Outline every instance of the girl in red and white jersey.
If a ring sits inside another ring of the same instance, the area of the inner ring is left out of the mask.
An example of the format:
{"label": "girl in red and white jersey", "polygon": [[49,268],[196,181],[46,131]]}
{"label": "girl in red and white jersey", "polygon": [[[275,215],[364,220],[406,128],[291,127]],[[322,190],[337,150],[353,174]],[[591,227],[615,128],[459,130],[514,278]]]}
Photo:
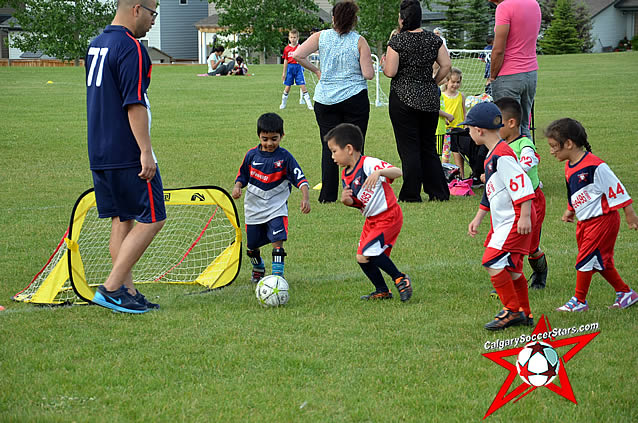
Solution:
{"label": "girl in red and white jersey", "polygon": [[564,118],[552,122],[545,131],[551,153],[560,161],[566,161],[565,171],[568,194],[568,206],[562,217],[564,222],[574,222],[574,215],[578,220],[576,233],[578,249],[576,264],[577,276],[575,295],[557,311],[585,311],[589,309],[586,297],[594,273],[599,272],[616,291],[616,301],[609,307],[624,309],[638,302],[638,294],[625,283],[616,270],[614,263],[614,247],[620,225],[619,209],[623,209],[627,223],[631,229],[638,230],[638,218],[632,206],[632,200],[624,186],[604,161],[592,154],[585,129],[578,121],[568,118]]}

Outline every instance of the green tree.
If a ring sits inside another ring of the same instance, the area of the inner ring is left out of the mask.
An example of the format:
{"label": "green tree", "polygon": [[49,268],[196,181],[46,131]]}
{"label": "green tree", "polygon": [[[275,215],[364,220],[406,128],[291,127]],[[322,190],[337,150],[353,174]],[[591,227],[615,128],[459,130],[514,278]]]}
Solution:
{"label": "green tree", "polygon": [[553,18],[549,26],[543,35],[543,38],[538,42],[544,54],[565,54],[582,52],[583,42],[579,37],[576,27],[576,21],[573,10],[573,5],[571,0],[557,0],[553,14]]}
{"label": "green tree", "polygon": [[383,54],[387,42],[390,34],[398,25],[398,16],[400,0],[359,0],[357,4],[360,6],[359,19],[356,30],[365,37],[374,52],[375,50],[378,55]]}
{"label": "green tree", "polygon": [[12,41],[12,46],[24,51],[41,51],[47,55],[65,60],[74,60],[77,67],[80,58],[84,57],[91,39],[97,35],[102,29],[112,21],[115,13],[115,0],[104,2],[96,0],[0,0],[0,4],[15,8],[14,16],[23,31]]}
{"label": "green tree", "polygon": [[[580,1],[572,5],[576,26],[579,36],[583,43],[582,48],[582,52],[590,52],[594,45],[594,41],[591,34],[593,27],[591,19],[591,15],[588,5]],[[557,0],[540,0],[539,2],[542,14],[541,33],[543,33],[550,25],[551,21],[552,21]]]}
{"label": "green tree", "polygon": [[247,50],[260,52],[260,60],[264,61],[265,55],[281,53],[288,29],[296,28],[300,31],[305,31],[320,25],[317,5],[311,0],[208,0],[215,5],[219,15],[219,25],[225,29],[219,33],[223,35],[237,35],[237,41],[229,44]]}
{"label": "green tree", "polygon": [[465,22],[466,40],[465,38],[464,48],[469,49],[483,49],[486,44],[486,39],[488,35],[493,34],[493,28],[490,23],[494,15],[494,10],[489,7],[489,3],[484,0],[467,0],[465,3],[465,12],[463,16]]}
{"label": "green tree", "polygon": [[466,8],[465,0],[442,0],[437,3],[444,6],[447,6],[447,10],[445,11],[446,19],[441,25],[445,30],[445,36],[448,49],[458,49],[463,48],[465,43],[464,39]]}

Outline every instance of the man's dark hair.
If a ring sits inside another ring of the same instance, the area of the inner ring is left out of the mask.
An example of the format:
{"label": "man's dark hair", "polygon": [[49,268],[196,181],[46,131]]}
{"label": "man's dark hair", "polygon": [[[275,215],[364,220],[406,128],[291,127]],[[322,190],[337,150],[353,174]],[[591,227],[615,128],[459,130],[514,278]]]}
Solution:
{"label": "man's dark hair", "polygon": [[357,15],[359,8],[357,4],[350,0],[346,0],[337,3],[333,8],[332,12],[334,18],[334,22],[333,26],[336,32],[337,32],[341,35],[349,33],[355,26],[357,19]]}
{"label": "man's dark hair", "polygon": [[401,32],[409,31],[417,29],[421,27],[422,13],[420,2],[416,0],[403,0],[400,5],[400,11],[399,15],[403,21]]}
{"label": "man's dark hair", "polygon": [[258,136],[262,133],[279,133],[282,137],[284,134],[284,124],[283,120],[280,116],[275,113],[265,113],[260,116],[257,123],[257,132]]}
{"label": "man's dark hair", "polygon": [[494,102],[501,112],[504,121],[511,119],[515,119],[516,122],[519,126],[522,118],[522,110],[520,105],[518,101],[511,97],[503,97],[498,100]]}
{"label": "man's dark hair", "polygon": [[214,49],[215,52],[219,52],[220,53],[225,51],[225,48],[223,46],[219,45],[218,47],[217,45]]}
{"label": "man's dark hair", "polygon": [[361,152],[363,147],[364,139],[362,132],[358,126],[348,123],[342,123],[332,129],[325,135],[324,140],[325,144],[332,139],[341,149],[345,148],[348,144],[352,145],[355,151]]}

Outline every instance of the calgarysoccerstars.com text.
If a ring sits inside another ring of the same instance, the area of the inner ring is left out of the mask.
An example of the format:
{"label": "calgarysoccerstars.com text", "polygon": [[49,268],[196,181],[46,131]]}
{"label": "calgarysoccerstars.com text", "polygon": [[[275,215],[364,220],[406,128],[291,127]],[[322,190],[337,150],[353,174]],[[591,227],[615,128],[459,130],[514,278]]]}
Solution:
{"label": "calgarysoccerstars.com text", "polygon": [[597,322],[578,326],[580,327],[560,328],[555,328],[550,331],[530,335],[524,334],[517,337],[503,340],[504,339],[498,339],[494,341],[486,341],[484,345],[484,350],[502,349],[509,347],[515,347],[520,344],[526,344],[535,341],[541,341],[554,338],[560,336],[566,336],[573,335],[585,332],[592,332],[598,330],[599,325]]}

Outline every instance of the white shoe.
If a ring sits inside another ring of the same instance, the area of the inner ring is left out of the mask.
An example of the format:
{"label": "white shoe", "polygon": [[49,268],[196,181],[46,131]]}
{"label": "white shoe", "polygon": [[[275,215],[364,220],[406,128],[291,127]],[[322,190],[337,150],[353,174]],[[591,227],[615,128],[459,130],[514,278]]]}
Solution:
{"label": "white shoe", "polygon": [[305,104],[305,101],[302,96],[299,101],[300,106],[301,105]]}
{"label": "white shoe", "polygon": [[279,109],[285,109],[286,107],[286,103],[284,103],[282,102],[279,107]]}
{"label": "white shoe", "polygon": [[308,101],[307,106],[309,110],[314,110],[314,109],[311,103],[309,102]]}

